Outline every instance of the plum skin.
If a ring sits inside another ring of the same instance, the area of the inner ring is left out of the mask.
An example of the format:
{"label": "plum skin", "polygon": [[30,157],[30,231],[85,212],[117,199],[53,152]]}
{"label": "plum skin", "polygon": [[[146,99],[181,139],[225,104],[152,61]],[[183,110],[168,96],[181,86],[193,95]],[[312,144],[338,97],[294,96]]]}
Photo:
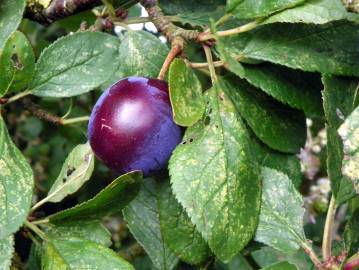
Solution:
{"label": "plum skin", "polygon": [[100,96],[93,109],[90,118],[88,128],[88,138],[93,151],[97,157],[101,160],[110,168],[119,174],[123,174],[135,170],[141,170],[145,176],[150,176],[163,169],[167,164],[171,154],[176,146],[181,140],[181,128],[174,123],[171,106],[169,98],[167,82],[161,80],[142,77],[129,77],[119,81],[111,86]]}

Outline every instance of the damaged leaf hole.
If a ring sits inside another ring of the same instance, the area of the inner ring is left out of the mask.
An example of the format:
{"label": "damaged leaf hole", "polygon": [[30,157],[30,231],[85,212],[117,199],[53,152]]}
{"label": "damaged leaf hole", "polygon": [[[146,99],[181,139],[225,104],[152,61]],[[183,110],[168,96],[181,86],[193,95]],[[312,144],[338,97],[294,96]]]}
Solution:
{"label": "damaged leaf hole", "polygon": [[18,55],[16,53],[11,56],[11,60],[13,64],[13,68],[14,67],[18,70],[22,70],[24,66],[23,65],[20,60]]}
{"label": "damaged leaf hole", "polygon": [[191,137],[188,141],[184,140],[184,142],[183,140],[181,144],[185,145],[186,144],[188,143],[186,142],[191,143],[195,140],[192,138]]}

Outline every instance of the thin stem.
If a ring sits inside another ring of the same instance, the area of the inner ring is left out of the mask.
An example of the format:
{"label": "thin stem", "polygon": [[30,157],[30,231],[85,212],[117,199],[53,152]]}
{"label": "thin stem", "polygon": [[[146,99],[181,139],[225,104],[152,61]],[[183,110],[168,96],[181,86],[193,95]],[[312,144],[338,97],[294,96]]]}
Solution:
{"label": "thin stem", "polygon": [[208,67],[209,69],[212,82],[213,86],[218,80],[216,73],[214,64],[211,50],[209,46],[205,45],[203,45],[203,46],[205,53],[208,64]]}
{"label": "thin stem", "polygon": [[24,223],[24,225],[34,232],[36,234],[42,239],[45,240],[46,238],[45,233],[39,228],[37,226],[30,222],[26,220]]}
{"label": "thin stem", "polygon": [[[209,66],[209,64],[207,63],[194,63],[188,62],[188,65],[193,68],[199,68],[197,69],[208,68]],[[220,60],[218,61],[214,61],[213,64],[215,67],[219,67],[224,66],[227,64],[225,61]],[[242,59],[243,59],[243,55],[238,55],[234,57],[233,56],[234,60],[238,61]]]}
{"label": "thin stem", "polygon": [[326,219],[324,230],[322,248],[323,257],[324,261],[330,258],[331,256],[332,243],[333,231],[334,217],[335,219],[336,204],[334,196],[332,195],[329,206]]}
{"label": "thin stem", "polygon": [[171,49],[166,58],[159,73],[158,78],[158,79],[163,80],[164,80],[165,76],[166,73],[169,68],[170,65],[178,53],[179,54],[182,50],[181,46],[174,44],[171,48]]}
{"label": "thin stem", "polygon": [[313,263],[316,267],[318,269],[322,269],[322,264],[318,257],[312,248],[307,242],[303,242],[302,245],[303,250],[307,253]]}
{"label": "thin stem", "polygon": [[60,123],[60,124],[65,125],[73,124],[76,123],[89,121],[90,117],[88,116],[84,116],[80,117],[66,119],[62,119]]}
{"label": "thin stem", "polygon": [[36,225],[49,223],[49,219],[42,219],[40,220],[36,220],[31,223],[35,225]]}
{"label": "thin stem", "polygon": [[6,103],[7,104],[11,103],[17,100],[29,95],[30,93],[31,95],[32,90],[25,90],[27,91],[20,92],[20,93],[13,96],[8,99]]}
{"label": "thin stem", "polygon": [[216,36],[220,36],[221,37],[233,35],[249,31],[257,27],[260,23],[260,21],[258,20],[256,20],[236,28],[226,30],[217,32],[216,35],[209,33],[205,32],[199,35],[198,40],[199,41],[201,42],[213,39],[216,39]]}

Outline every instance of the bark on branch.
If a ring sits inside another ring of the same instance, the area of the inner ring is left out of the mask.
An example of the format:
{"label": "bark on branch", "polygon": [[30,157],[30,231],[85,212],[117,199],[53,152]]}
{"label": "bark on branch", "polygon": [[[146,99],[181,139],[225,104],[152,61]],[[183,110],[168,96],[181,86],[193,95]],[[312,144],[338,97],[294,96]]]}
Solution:
{"label": "bark on branch", "polygon": [[90,9],[96,6],[101,5],[101,0],[28,0],[27,3],[26,13],[25,16],[30,19],[38,22],[42,24],[49,24],[57,20],[80,12],[86,10]]}

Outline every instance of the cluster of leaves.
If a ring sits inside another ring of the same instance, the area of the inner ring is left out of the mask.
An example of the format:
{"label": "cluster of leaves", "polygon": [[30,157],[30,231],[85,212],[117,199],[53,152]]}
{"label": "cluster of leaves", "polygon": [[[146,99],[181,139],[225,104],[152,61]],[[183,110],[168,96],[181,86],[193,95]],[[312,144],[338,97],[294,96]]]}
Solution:
{"label": "cluster of leaves", "polygon": [[[218,61],[205,64],[188,63],[180,58],[173,60],[168,73],[169,89],[175,123],[187,128],[182,143],[176,148],[169,162],[168,175],[145,179],[140,172],[131,172],[117,178],[100,191],[94,183],[110,173],[95,163],[95,157],[82,133],[87,129],[73,118],[61,117],[61,122],[75,125],[54,128],[34,117],[29,117],[18,103],[27,97],[55,114],[66,113],[65,107],[70,103],[72,116],[82,116],[90,110],[101,91],[119,79],[134,75],[156,77],[169,51],[168,47],[155,35],[145,31],[128,31],[117,36],[111,33],[95,31],[77,31],[82,20],[95,21],[94,16],[87,11],[44,27],[24,18],[26,0],[3,0],[0,4],[0,95],[8,102],[1,108],[0,123],[0,269],[17,269],[15,258],[20,254],[28,269],[135,269],[132,265],[116,253],[119,249],[111,241],[111,235],[102,222],[105,217],[118,214],[127,221],[128,229],[152,261],[137,264],[138,269],[256,269],[312,269],[317,249],[309,244],[303,225],[304,207],[300,189],[303,179],[298,154],[305,144],[307,135],[306,118],[310,118],[321,128],[325,127],[327,139],[326,168],[330,182],[334,208],[343,204],[348,204],[350,217],[339,245],[346,255],[332,267],[341,267],[344,259],[355,254],[359,247],[358,195],[359,191],[359,112],[358,106],[359,76],[359,15],[347,11],[339,0],[223,0],[200,1],[160,0],[159,5],[168,17],[182,27],[204,31],[209,27],[217,43],[211,49]],[[24,256],[16,241],[20,234],[13,235],[23,226],[26,237],[33,241],[29,255]],[[189,61],[205,61],[199,45],[189,43],[185,50]],[[60,209],[39,211],[48,202],[60,204]],[[43,166],[42,156],[46,156],[46,174],[42,176],[36,168]],[[113,1],[114,5],[134,5],[138,1]],[[132,6],[130,14],[138,14],[138,6]],[[210,68],[214,65],[219,66],[216,76]],[[82,187],[92,190],[81,197]],[[234,28],[238,30],[236,35],[227,34]],[[208,77],[208,66],[211,71],[212,84]],[[36,200],[32,207],[34,190]],[[310,253],[312,262],[305,252]]]}

